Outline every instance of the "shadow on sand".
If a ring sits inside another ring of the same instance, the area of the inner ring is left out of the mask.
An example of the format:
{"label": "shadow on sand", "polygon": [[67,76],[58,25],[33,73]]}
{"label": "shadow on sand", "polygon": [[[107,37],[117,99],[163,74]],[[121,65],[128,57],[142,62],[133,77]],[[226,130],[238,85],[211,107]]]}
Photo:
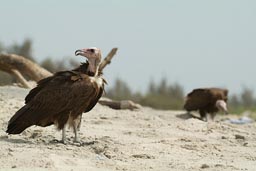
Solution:
{"label": "shadow on sand", "polygon": [[189,112],[187,112],[185,113],[176,115],[176,117],[184,120],[191,119],[192,118],[202,120],[200,117],[196,116],[193,114]]}
{"label": "shadow on sand", "polygon": [[0,141],[11,143],[18,144],[34,144],[29,140],[19,139],[15,138],[11,138],[7,135],[2,135],[4,136],[0,136]]}
{"label": "shadow on sand", "polygon": [[[79,142],[75,143],[77,142],[68,141],[65,143],[63,143],[63,142],[59,140],[54,139],[49,141],[40,140],[38,141],[42,141],[40,142],[46,145],[54,145],[61,144],[66,145],[83,146],[88,146],[93,145],[98,142],[94,140],[86,142],[80,141],[82,142]],[[17,138],[11,137],[7,135],[4,135],[0,136],[0,141],[9,143],[18,144],[33,144],[37,143],[35,144],[41,143],[37,141],[35,142],[32,141],[33,139],[30,140],[22,139],[22,136],[21,138]]]}

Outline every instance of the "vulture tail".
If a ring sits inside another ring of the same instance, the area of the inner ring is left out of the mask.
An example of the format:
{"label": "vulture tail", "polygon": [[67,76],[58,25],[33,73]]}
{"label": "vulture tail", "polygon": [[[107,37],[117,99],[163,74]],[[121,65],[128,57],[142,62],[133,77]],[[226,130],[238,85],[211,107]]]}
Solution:
{"label": "vulture tail", "polygon": [[9,134],[20,134],[22,132],[27,128],[33,125],[33,123],[29,122],[32,112],[28,106],[26,105],[21,108],[21,109],[17,111],[13,117],[9,120],[8,125],[6,132]]}

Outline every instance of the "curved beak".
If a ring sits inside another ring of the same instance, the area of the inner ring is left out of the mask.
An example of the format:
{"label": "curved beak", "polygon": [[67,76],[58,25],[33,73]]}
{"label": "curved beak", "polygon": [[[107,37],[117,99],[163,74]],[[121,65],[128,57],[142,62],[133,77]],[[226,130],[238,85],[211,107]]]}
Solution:
{"label": "curved beak", "polygon": [[76,56],[83,54],[83,51],[79,49],[80,50],[76,50],[75,53]]}

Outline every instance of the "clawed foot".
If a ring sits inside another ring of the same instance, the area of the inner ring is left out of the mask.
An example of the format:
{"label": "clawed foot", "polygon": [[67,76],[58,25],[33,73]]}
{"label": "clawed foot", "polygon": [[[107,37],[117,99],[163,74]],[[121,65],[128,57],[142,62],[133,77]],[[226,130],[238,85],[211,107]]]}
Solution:
{"label": "clawed foot", "polygon": [[65,145],[66,145],[66,141],[54,139],[50,142],[57,143],[61,143]]}
{"label": "clawed foot", "polygon": [[73,141],[73,144],[79,146],[85,146],[92,145],[96,142],[94,141],[86,142],[80,141]]}
{"label": "clawed foot", "polygon": [[84,142],[80,141],[73,141],[73,144],[77,146],[83,146],[84,144]]}
{"label": "clawed foot", "polygon": [[[96,141],[84,142],[85,141],[74,140],[73,143],[70,143],[77,146],[86,146],[95,144]],[[63,145],[71,144],[66,141],[54,139],[50,142],[52,143],[59,144],[65,144]]]}

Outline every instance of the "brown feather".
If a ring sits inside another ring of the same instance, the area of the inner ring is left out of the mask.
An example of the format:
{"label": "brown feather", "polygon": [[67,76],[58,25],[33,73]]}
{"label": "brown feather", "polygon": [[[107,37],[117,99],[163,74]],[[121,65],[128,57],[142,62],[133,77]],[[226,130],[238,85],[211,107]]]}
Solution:
{"label": "brown feather", "polygon": [[[99,99],[102,95],[104,88],[104,84],[100,88],[95,83],[91,81],[89,75],[86,75],[87,68],[85,68],[89,65],[83,64],[80,67],[72,71],[66,71],[58,72],[52,76],[39,81],[37,86],[29,92],[25,99],[25,105],[19,110],[14,115],[10,120],[8,124],[7,133],[12,134],[18,134],[25,130],[28,127],[35,125],[44,127],[49,125],[56,124],[58,129],[63,129],[64,126],[68,121],[71,117],[73,121],[80,116],[84,111],[87,112],[91,110],[95,106]],[[70,79],[75,77],[79,77],[79,79]],[[83,75],[81,78],[81,74]]]}

